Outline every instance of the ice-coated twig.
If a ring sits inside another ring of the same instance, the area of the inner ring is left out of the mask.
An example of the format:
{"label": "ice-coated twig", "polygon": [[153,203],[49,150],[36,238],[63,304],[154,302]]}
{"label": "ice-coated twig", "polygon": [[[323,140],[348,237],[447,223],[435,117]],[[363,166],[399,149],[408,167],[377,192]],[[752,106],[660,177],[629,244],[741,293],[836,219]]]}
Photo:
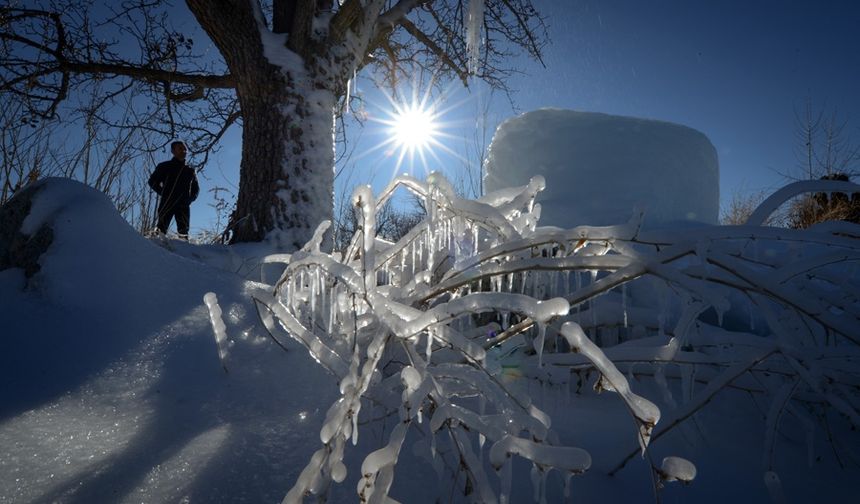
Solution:
{"label": "ice-coated twig", "polygon": [[557,259],[541,258],[532,258],[502,263],[482,263],[448,278],[434,286],[433,290],[423,296],[418,302],[425,302],[447,292],[465,285],[499,275],[508,275],[528,271],[589,271],[593,270],[614,271],[628,266],[632,263],[632,259],[620,255],[610,256],[576,256]]}
{"label": "ice-coated twig", "polygon": [[661,480],[669,482],[674,481],[679,481],[685,483],[689,483],[695,478],[697,471],[695,465],[691,462],[683,458],[674,456],[668,456],[663,459],[660,469],[658,470]]}
{"label": "ice-coated twig", "polygon": [[397,424],[389,437],[388,445],[369,454],[364,460],[361,467],[362,478],[359,482],[357,492],[361,502],[376,503],[386,502],[387,495],[394,478],[394,466],[397,462],[398,457],[409,426],[412,422],[402,422]]}
{"label": "ice-coated twig", "polygon": [[[319,254],[321,246],[325,233],[331,226],[331,220],[323,220],[317,227],[311,239],[300,249],[300,253],[307,254]],[[296,254],[297,257],[300,254]]]}
{"label": "ice-coated twig", "polygon": [[216,294],[213,292],[207,292],[204,296],[204,301],[209,311],[211,325],[212,325],[220,362],[225,372],[228,372],[226,361],[228,355],[228,351],[226,347],[227,343],[226,328],[222,318],[222,311],[218,303]]}
{"label": "ice-coated twig", "polygon": [[348,365],[340,356],[326,345],[313,333],[305,329],[299,321],[279,302],[268,291],[258,290],[251,295],[258,302],[266,306],[284,327],[287,332],[305,346],[314,359],[340,379],[348,373]]}
{"label": "ice-coated twig", "polygon": [[763,465],[765,471],[773,470],[773,461],[775,440],[781,417],[787,406],[791,398],[801,381],[799,376],[794,381],[785,383],[774,396],[766,418],[765,440],[764,444]]}
{"label": "ice-coated twig", "polygon": [[[288,348],[275,336],[275,332],[279,332],[274,318],[271,311],[266,304],[254,298],[255,306],[257,309],[258,317],[261,323],[264,327],[272,340],[285,352],[289,352]],[[288,332],[287,335],[289,337]]]}
{"label": "ice-coated twig", "polygon": [[598,384],[603,388],[618,393],[636,419],[639,427],[639,438],[643,456],[650,441],[651,432],[660,419],[661,414],[659,408],[652,402],[632,392],[627,380],[606,356],[584,333],[579,325],[574,322],[565,322],[562,326],[560,332],[565,338],[573,351],[582,354],[592,362],[601,374]]}
{"label": "ice-coated twig", "polygon": [[[651,442],[655,441],[705,406],[715,395],[735,379],[775,353],[776,348],[760,350],[754,357],[746,361],[740,362],[729,368],[718,377],[710,381],[706,387],[700,391],[687,403],[679,409],[673,412],[669,417],[664,419],[664,423],[653,431],[651,437]],[[617,465],[608,474],[613,475],[623,468],[629,460],[633,458],[640,450],[634,449]]]}
{"label": "ice-coated twig", "polygon": [[710,261],[730,271],[749,284],[757,286],[757,290],[783,302],[827,327],[829,327],[854,343],[860,344],[860,336],[856,329],[860,324],[860,320],[856,317],[844,317],[831,313],[828,307],[814,299],[787,288],[776,285],[769,277],[754,271],[749,267],[740,263],[735,259],[723,254],[712,254]]}
{"label": "ice-coated twig", "polygon": [[823,376],[818,376],[796,359],[788,355],[783,355],[789,363],[797,372],[798,377],[804,381],[816,392],[821,396],[837,410],[848,418],[855,428],[860,428],[860,413],[847,401],[832,392],[826,384]]}
{"label": "ice-coated twig", "polygon": [[362,276],[357,273],[354,269],[337,261],[328,255],[322,254],[310,255],[303,258],[292,261],[282,275],[275,286],[274,291],[278,292],[283,285],[295,276],[296,272],[309,266],[315,266],[321,268],[322,270],[336,279],[346,284],[352,291],[357,292],[362,291]]}
{"label": "ice-coated twig", "polygon": [[591,457],[589,453],[581,448],[553,446],[539,443],[518,437],[507,435],[499,441],[493,444],[490,450],[490,462],[497,470],[505,464],[507,458],[513,454],[518,455],[540,465],[574,473],[583,473],[591,467]]}
{"label": "ice-coated twig", "polygon": [[359,186],[354,190],[352,198],[352,205],[360,212],[361,220],[360,219],[363,241],[362,256],[362,269],[364,273],[364,291],[372,290],[376,285],[375,253],[374,249],[376,233],[375,212],[374,198],[371,189],[366,186]]}

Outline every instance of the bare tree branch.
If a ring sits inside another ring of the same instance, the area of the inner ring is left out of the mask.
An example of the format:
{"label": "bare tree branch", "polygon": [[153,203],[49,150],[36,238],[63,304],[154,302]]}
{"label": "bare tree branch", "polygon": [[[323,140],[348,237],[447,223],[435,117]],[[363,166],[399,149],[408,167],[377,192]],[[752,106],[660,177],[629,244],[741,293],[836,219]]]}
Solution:
{"label": "bare tree branch", "polygon": [[468,73],[464,70],[462,65],[459,65],[452,60],[450,56],[427,35],[417,28],[413,23],[406,19],[402,19],[401,24],[405,30],[434,54],[452,71],[458,76],[464,86],[468,86]]}
{"label": "bare tree branch", "polygon": [[209,75],[189,74],[152,68],[142,68],[130,65],[111,64],[90,62],[61,62],[58,69],[62,71],[91,74],[123,76],[137,78],[149,81],[188,84],[201,88],[214,88],[231,89],[236,87],[235,78],[231,75]]}
{"label": "bare tree branch", "polygon": [[378,17],[376,30],[378,31],[383,27],[393,28],[401,22],[412,10],[421,5],[431,3],[431,0],[401,0],[388,10],[384,12]]}

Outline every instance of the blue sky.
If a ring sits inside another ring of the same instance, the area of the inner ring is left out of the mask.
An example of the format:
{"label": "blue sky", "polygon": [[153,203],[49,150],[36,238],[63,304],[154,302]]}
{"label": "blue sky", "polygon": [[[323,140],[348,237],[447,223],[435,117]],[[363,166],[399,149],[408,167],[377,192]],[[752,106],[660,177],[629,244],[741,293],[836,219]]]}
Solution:
{"label": "blue sky", "polygon": [[720,160],[723,197],[740,188],[755,190],[773,187],[782,181],[776,172],[791,171],[795,165],[795,110],[801,110],[808,96],[819,107],[834,108],[854,124],[849,133],[856,137],[860,123],[860,99],[857,92],[860,76],[860,6],[857,2],[735,1],[708,2],[660,0],[645,2],[611,1],[547,2],[543,12],[550,17],[553,46],[549,47],[544,70],[533,64],[525,67],[530,75],[521,82],[541,82],[540,88],[522,86],[517,102],[526,110],[547,105],[665,120],[684,124],[705,132],[717,149]]}
{"label": "blue sky", "polygon": [[[547,0],[534,2],[548,20],[551,43],[545,51],[545,67],[524,57],[510,63],[525,73],[511,80],[517,112],[502,95],[488,96],[479,85],[468,94],[454,86],[441,107],[456,106],[441,119],[449,124],[444,143],[462,157],[465,144],[461,137],[475,132],[475,113],[486,100],[491,100],[488,125],[491,132],[499,122],[520,112],[543,107],[557,107],[671,121],[696,128],[708,136],[717,149],[721,171],[721,198],[725,203],[733,194],[773,189],[786,181],[779,173],[797,173],[795,116],[810,98],[816,108],[836,112],[850,123],[844,134],[860,140],[860,3],[841,1],[721,1]],[[382,149],[360,157],[384,139],[385,131],[381,124],[369,122],[362,133],[356,126],[347,130],[357,152],[350,160],[352,175],[346,184],[344,176],[337,186],[371,183],[381,188],[394,170],[394,156],[386,156]],[[235,178],[238,165],[238,130],[227,138],[221,155],[205,169],[213,184],[224,185]],[[389,112],[388,100],[364,81],[358,86],[372,116],[382,116]],[[439,150],[439,162],[433,161],[427,169],[463,170],[460,160]],[[193,225],[210,217],[205,202],[195,204]],[[425,168],[417,165],[415,171],[419,175]]]}

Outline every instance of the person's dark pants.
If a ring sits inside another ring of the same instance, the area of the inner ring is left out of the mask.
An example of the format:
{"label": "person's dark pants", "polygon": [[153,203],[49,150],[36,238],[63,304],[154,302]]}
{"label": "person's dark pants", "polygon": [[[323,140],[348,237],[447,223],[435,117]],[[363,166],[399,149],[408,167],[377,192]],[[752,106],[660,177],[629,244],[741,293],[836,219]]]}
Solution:
{"label": "person's dark pants", "polygon": [[176,204],[164,205],[160,206],[158,212],[157,227],[161,233],[166,234],[170,224],[171,220],[175,217],[178,234],[187,236],[189,231],[190,219],[190,205]]}

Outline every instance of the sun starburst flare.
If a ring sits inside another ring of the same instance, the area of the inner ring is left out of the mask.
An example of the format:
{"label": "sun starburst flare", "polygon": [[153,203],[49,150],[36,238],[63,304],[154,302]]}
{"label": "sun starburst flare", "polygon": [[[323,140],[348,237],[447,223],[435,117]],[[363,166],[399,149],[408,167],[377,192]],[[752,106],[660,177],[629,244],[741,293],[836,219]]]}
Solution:
{"label": "sun starburst flare", "polygon": [[[392,178],[401,173],[429,172],[435,170],[443,169],[445,163],[438,157],[442,153],[460,161],[463,157],[444,144],[446,140],[457,139],[445,130],[457,125],[445,122],[443,118],[453,109],[463,104],[459,101],[455,104],[442,105],[448,98],[448,93],[444,93],[435,99],[431,100],[428,93],[421,97],[414,90],[410,99],[402,95],[390,95],[384,92],[388,107],[379,107],[387,110],[382,116],[370,119],[381,126],[385,139],[361,155],[363,157],[381,149],[389,157],[396,159],[391,175]],[[432,159],[439,166],[427,166]]]}
{"label": "sun starburst flare", "polygon": [[405,107],[397,107],[395,113],[390,121],[390,130],[398,147],[405,149],[411,154],[429,147],[433,144],[438,142],[437,137],[439,132],[437,118],[432,110],[425,109],[416,104],[411,104]]}
{"label": "sun starburst flare", "polygon": [[435,104],[428,104],[423,100],[416,100],[406,103],[398,103],[391,100],[393,109],[388,117],[380,120],[387,130],[387,139],[382,146],[388,148],[398,157],[394,174],[398,173],[407,159],[410,172],[414,169],[416,158],[420,159],[420,165],[426,169],[428,155],[438,160],[434,149],[449,150],[439,141],[443,135],[440,119],[441,114]]}

